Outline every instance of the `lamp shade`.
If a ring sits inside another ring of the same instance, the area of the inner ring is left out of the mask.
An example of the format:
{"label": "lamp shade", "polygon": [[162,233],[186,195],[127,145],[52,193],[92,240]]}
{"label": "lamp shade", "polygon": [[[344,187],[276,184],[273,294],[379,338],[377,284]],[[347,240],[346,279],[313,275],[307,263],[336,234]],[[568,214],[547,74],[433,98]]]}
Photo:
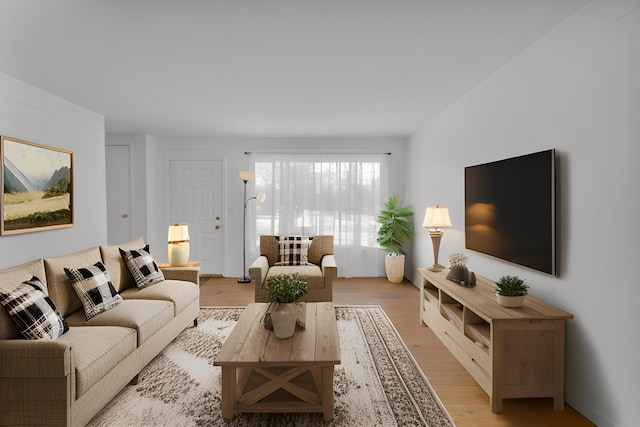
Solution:
{"label": "lamp shade", "polygon": [[175,267],[180,267],[188,265],[188,261],[190,253],[188,226],[187,224],[173,224],[169,226],[168,239],[168,257],[170,266]]}
{"label": "lamp shade", "polygon": [[423,223],[423,227],[428,228],[453,227],[449,216],[448,207],[438,205],[436,206],[427,207]]}
{"label": "lamp shade", "polygon": [[240,170],[239,175],[242,181],[246,182],[252,179],[253,178],[253,174],[249,171],[241,171]]}
{"label": "lamp shade", "polygon": [[261,193],[256,196],[256,200],[261,203],[263,203],[265,201],[266,197],[266,193]]}
{"label": "lamp shade", "polygon": [[168,239],[168,243],[182,242],[189,241],[189,237],[188,226],[187,224],[173,224],[169,226]]}

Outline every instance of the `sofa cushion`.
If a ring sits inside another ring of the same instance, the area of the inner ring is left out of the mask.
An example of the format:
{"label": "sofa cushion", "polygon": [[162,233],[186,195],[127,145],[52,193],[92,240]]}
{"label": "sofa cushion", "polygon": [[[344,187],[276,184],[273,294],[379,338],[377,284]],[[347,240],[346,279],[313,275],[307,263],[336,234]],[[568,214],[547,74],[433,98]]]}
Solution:
{"label": "sofa cushion", "polygon": [[67,274],[83,305],[87,321],[96,315],[113,308],[122,302],[122,298],[117,293],[110,280],[109,275],[103,263],[99,261],[92,266],[76,268],[64,268],[65,273]]}
{"label": "sofa cushion", "polygon": [[280,256],[279,261],[274,264],[279,265],[285,266],[292,265],[308,265],[308,252],[311,242],[312,237],[302,236],[284,236],[279,238],[279,254]]}
{"label": "sofa cushion", "polygon": [[315,265],[307,265],[303,266],[274,266],[269,269],[265,281],[269,277],[278,274],[288,274],[297,273],[307,279],[309,290],[314,289],[320,289],[324,288],[324,277],[322,276],[322,272],[319,266]]}
{"label": "sofa cushion", "polygon": [[179,280],[165,280],[152,286],[141,289],[139,288],[131,288],[124,291],[120,294],[123,299],[135,299],[156,300],[171,301],[174,305],[174,316],[176,316],[195,301],[199,299],[199,287],[193,283]]}
{"label": "sofa cushion", "polygon": [[56,339],[69,330],[68,325],[46,293],[45,287],[37,277],[33,276],[30,280],[24,281],[17,287],[11,290],[0,289],[0,302],[11,316],[23,337],[29,339]]}
{"label": "sofa cushion", "polygon": [[[13,289],[18,286],[23,282],[34,276],[39,277],[43,283],[45,276],[44,265],[42,258],[24,264],[0,271],[0,287],[9,290]],[[21,337],[16,325],[6,310],[0,308],[0,339],[11,339]]]}
{"label": "sofa cushion", "polygon": [[163,272],[161,272],[149,251],[149,245],[146,245],[143,249],[127,250],[119,249],[120,253],[133,277],[138,288],[144,288],[164,280]]}
{"label": "sofa cushion", "polygon": [[44,262],[48,292],[50,297],[62,315],[66,316],[82,308],[82,304],[70,281],[69,277],[65,273],[64,268],[78,268],[92,265],[101,260],[100,252],[98,246],[67,255],[53,258],[45,258]]}
{"label": "sofa cushion", "polygon": [[120,293],[124,290],[136,286],[133,277],[121,255],[119,249],[129,250],[141,248],[145,246],[144,239],[141,237],[133,241],[119,245],[101,246],[99,248],[103,262],[107,269],[110,275],[112,283],[117,292]]}
{"label": "sofa cushion", "polygon": [[174,318],[174,304],[168,301],[152,300],[124,300],[122,303],[110,310],[99,314],[88,320],[86,319],[81,311],[72,314],[66,318],[69,326],[119,326],[133,329],[137,331],[137,345],[139,346],[144,343],[147,339],[160,330]]}
{"label": "sofa cushion", "polygon": [[127,357],[136,350],[136,331],[128,328],[99,326],[97,327],[71,327],[68,333],[60,337],[58,341],[65,342],[70,345],[75,368],[76,398],[81,396]]}

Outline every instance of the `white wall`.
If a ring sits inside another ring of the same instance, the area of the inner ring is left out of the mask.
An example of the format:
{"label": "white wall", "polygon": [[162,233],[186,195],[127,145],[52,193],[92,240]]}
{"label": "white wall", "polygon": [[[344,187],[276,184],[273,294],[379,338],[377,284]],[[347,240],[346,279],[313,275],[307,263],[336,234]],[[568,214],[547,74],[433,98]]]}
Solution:
{"label": "white wall", "polygon": [[14,235],[0,236],[0,268],[8,267],[42,257],[62,255],[106,242],[106,194],[104,138],[104,117],[45,92],[0,72],[0,134],[52,147],[73,151],[74,189],[74,227]]}
{"label": "white wall", "polygon": [[[309,147],[328,151],[351,150],[374,152],[391,152],[389,159],[390,180],[389,193],[404,195],[404,164],[406,145],[406,139],[402,138],[241,138],[209,137],[149,137],[147,146],[148,200],[148,241],[152,247],[166,247],[166,232],[169,222],[169,161],[174,160],[223,160],[223,194],[226,216],[222,218],[223,242],[223,275],[229,277],[240,277],[242,273],[242,243],[241,239],[243,204],[243,185],[238,175],[239,170],[249,170],[249,156],[245,155],[245,151],[265,149],[287,149],[292,150]],[[373,255],[379,261],[365,270],[369,276],[384,276],[384,252],[379,249],[373,249],[374,254],[362,254],[363,258]],[[350,275],[351,260],[341,263],[339,249],[336,249],[336,256],[339,267],[339,276]],[[158,251],[153,254],[161,261],[165,261],[166,256],[165,251]],[[247,256],[247,269],[253,260],[255,253]]]}
{"label": "white wall", "polygon": [[[516,274],[527,279],[532,288],[531,294],[574,314],[575,318],[567,322],[566,353],[566,401],[600,426],[635,426],[640,418],[639,393],[640,371],[638,359],[640,312],[637,307],[640,291],[637,275],[640,234],[638,223],[640,173],[638,167],[640,156],[640,2],[593,1],[419,130],[410,139],[407,150],[407,200],[419,211],[432,204],[449,205],[454,227],[445,231],[439,258],[447,265],[450,252],[462,251],[470,256],[470,269],[494,280],[505,274]],[[464,249],[464,222],[463,167],[542,150],[555,147],[559,154],[560,211],[560,277],[554,278]],[[415,268],[433,264],[432,247],[427,230],[417,230],[410,263],[413,283],[421,283]]]}

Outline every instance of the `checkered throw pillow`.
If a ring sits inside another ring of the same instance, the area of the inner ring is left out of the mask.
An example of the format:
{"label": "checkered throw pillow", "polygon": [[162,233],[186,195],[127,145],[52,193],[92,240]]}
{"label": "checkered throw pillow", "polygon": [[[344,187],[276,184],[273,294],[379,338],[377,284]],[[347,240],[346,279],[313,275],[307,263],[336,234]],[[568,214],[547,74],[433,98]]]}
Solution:
{"label": "checkered throw pillow", "polygon": [[44,291],[45,287],[37,277],[33,276],[30,280],[24,282],[11,291],[0,289],[0,302],[7,311],[17,326],[21,334],[27,339],[39,339],[52,340],[56,339],[69,330],[69,326],[48,296]]}
{"label": "checkered throw pillow", "polygon": [[148,243],[144,248],[136,250],[124,250],[120,248],[120,253],[133,277],[138,288],[144,288],[153,284],[160,282],[164,280],[164,276],[151,256]]}
{"label": "checkered throw pillow", "polygon": [[288,265],[309,265],[308,258],[308,250],[311,244],[312,237],[302,236],[284,236],[279,238],[280,261],[275,263],[277,265],[287,266]]}
{"label": "checkered throw pillow", "polygon": [[71,281],[74,288],[85,309],[86,320],[88,320],[100,313],[110,310],[122,302],[122,298],[117,293],[111,281],[105,266],[102,262],[98,262],[92,266],[81,268],[64,268],[65,272]]}

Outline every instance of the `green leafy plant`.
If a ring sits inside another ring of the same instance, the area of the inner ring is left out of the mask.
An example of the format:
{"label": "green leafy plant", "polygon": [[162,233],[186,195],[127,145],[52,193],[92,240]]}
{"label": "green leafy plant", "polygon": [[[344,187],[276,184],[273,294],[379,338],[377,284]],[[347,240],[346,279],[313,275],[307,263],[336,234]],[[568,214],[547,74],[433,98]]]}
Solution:
{"label": "green leafy plant", "polygon": [[381,224],[378,234],[377,242],[381,247],[394,254],[406,254],[403,244],[409,241],[413,238],[413,227],[410,219],[413,215],[413,211],[412,206],[398,207],[398,195],[390,196],[388,202],[384,204],[386,209],[382,210],[377,218],[377,222]]}
{"label": "green leafy plant", "polygon": [[468,256],[465,255],[461,253],[460,253],[455,252],[450,254],[449,259],[451,268],[452,267],[457,266],[462,267],[466,267],[468,260]]}
{"label": "green leafy plant", "polygon": [[526,281],[516,276],[508,276],[508,275],[500,278],[496,283],[496,290],[495,288],[496,295],[509,296],[523,296],[528,294],[529,286],[524,282]]}
{"label": "green leafy plant", "polygon": [[282,273],[267,277],[265,288],[272,301],[279,303],[294,303],[308,292],[308,287],[307,280],[305,279],[297,273],[293,273],[289,274]]}

